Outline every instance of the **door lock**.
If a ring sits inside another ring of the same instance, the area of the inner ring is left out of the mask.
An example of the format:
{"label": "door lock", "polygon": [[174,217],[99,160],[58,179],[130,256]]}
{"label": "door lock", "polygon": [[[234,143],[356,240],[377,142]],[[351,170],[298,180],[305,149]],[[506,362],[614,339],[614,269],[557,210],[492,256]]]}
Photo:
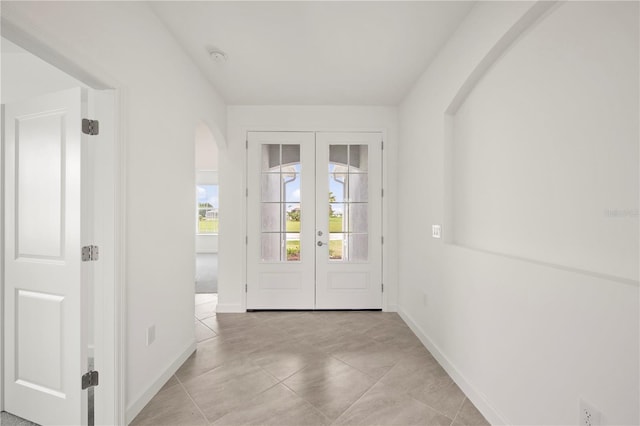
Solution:
{"label": "door lock", "polygon": [[317,231],[317,235],[320,236],[324,235],[323,234],[323,232],[321,231]]}
{"label": "door lock", "polygon": [[317,244],[318,247],[322,247],[323,245],[327,245],[327,243],[323,243],[322,241],[318,241]]}

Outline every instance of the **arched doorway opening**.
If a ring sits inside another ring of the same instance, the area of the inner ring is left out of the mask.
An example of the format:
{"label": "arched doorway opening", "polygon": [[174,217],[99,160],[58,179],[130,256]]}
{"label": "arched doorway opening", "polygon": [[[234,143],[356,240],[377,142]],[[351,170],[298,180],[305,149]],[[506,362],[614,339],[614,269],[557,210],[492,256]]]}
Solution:
{"label": "arched doorway opening", "polygon": [[194,217],[195,245],[195,285],[194,290],[195,296],[196,340],[201,341],[216,335],[206,324],[207,320],[215,315],[218,294],[218,240],[220,227],[219,216],[218,154],[218,143],[207,123],[201,122],[195,128],[195,172],[196,184]]}

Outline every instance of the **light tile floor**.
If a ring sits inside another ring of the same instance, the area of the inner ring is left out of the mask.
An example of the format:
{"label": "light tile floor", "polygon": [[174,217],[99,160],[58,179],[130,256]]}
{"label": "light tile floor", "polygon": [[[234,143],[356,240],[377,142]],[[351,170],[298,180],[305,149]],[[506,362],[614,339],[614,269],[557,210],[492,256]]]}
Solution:
{"label": "light tile floor", "polygon": [[0,425],[3,426],[38,426],[38,425],[29,421],[13,415],[9,413],[2,411],[4,412],[0,412]]}
{"label": "light tile floor", "polygon": [[484,425],[488,423],[416,337],[397,314],[377,312],[260,312],[237,314],[215,314],[216,297],[209,295],[196,295],[196,333],[199,348],[184,364],[134,420],[133,425],[330,425]]}

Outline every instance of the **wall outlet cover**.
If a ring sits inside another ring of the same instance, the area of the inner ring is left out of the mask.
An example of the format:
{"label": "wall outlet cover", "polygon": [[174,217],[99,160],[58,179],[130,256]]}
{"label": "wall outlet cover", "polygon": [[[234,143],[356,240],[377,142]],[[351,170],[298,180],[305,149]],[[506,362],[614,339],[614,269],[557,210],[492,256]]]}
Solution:
{"label": "wall outlet cover", "polygon": [[432,237],[435,238],[441,238],[441,225],[432,225]]}
{"label": "wall outlet cover", "polygon": [[580,398],[579,405],[579,425],[584,426],[597,426],[601,425],[601,413],[594,406]]}

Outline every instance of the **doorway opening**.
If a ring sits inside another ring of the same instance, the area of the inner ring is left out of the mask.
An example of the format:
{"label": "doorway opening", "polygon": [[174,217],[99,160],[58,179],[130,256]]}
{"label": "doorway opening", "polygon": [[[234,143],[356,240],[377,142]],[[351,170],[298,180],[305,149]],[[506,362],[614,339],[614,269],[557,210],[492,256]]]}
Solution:
{"label": "doorway opening", "polygon": [[217,143],[209,127],[204,123],[199,123],[195,132],[195,160],[196,182],[195,217],[195,310],[196,340],[201,341],[211,337],[216,334],[206,325],[206,319],[214,316],[216,311],[218,299],[218,241],[220,228],[219,213],[218,148]]}
{"label": "doorway opening", "polygon": [[248,132],[247,193],[248,206],[247,229],[247,309],[382,309],[382,133],[375,132]]}
{"label": "doorway opening", "polygon": [[[0,192],[2,201],[0,281],[0,409],[39,424],[121,424],[124,395],[121,391],[123,362],[120,328],[122,322],[119,255],[122,238],[122,216],[118,213],[121,184],[117,169],[119,150],[116,134],[116,93],[83,70],[14,27],[5,25],[2,36],[2,128]],[[100,386],[81,389],[80,378],[91,370],[100,371]],[[93,125],[82,128],[82,120],[99,121],[99,133]],[[91,262],[84,262],[84,246],[89,247]],[[50,58],[51,62],[42,60],[40,55]]]}

